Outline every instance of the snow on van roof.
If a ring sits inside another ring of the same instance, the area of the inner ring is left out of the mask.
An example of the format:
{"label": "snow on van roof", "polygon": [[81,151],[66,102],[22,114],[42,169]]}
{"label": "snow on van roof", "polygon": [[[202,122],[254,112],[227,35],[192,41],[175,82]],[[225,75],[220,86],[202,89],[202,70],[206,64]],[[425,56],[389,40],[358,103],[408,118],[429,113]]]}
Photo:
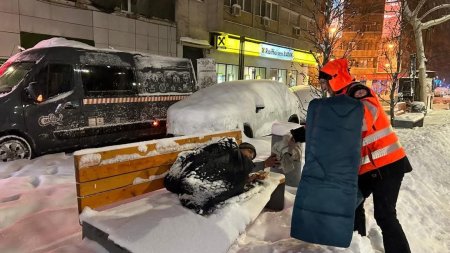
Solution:
{"label": "snow on van roof", "polygon": [[72,40],[68,40],[64,38],[58,37],[54,37],[56,38],[53,38],[41,41],[34,46],[33,49],[41,48],[56,47],[69,47],[80,48],[84,49],[97,50],[97,48],[81,42]]}
{"label": "snow on van roof", "polygon": [[[46,48],[53,47],[67,47],[78,48],[82,49],[99,51],[112,52],[126,52],[132,54],[146,56],[151,56],[154,62],[180,62],[180,58],[168,56],[156,55],[146,53],[142,52],[132,51],[123,51],[109,48],[97,48],[84,43],[78,41],[70,40],[60,37],[53,38],[41,41],[35,45],[32,49]],[[181,60],[190,61],[187,59],[183,59]]]}

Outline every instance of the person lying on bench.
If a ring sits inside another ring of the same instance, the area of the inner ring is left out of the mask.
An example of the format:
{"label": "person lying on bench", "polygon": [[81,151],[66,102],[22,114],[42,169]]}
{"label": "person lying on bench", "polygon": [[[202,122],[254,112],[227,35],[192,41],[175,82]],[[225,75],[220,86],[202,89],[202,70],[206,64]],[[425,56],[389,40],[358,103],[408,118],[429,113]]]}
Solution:
{"label": "person lying on bench", "polygon": [[249,175],[252,171],[254,167],[252,160],[256,157],[256,151],[254,146],[249,143],[243,143],[238,145],[233,138],[223,138],[218,141],[190,151],[181,152],[164,179],[164,184],[167,190],[179,195],[179,198],[182,205],[193,210],[197,213],[203,215],[207,215],[213,212],[216,208],[218,204],[232,197],[243,193],[247,188],[249,182],[257,179],[261,179],[265,177],[264,173],[255,174],[250,177]]}

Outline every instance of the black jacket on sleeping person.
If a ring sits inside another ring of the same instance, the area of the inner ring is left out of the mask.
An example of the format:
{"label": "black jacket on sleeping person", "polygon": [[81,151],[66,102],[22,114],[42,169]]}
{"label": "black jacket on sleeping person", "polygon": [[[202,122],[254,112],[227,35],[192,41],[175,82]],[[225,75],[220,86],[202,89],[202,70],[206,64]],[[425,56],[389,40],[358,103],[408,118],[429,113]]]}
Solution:
{"label": "black jacket on sleeping person", "polygon": [[223,138],[218,141],[196,149],[191,151],[181,152],[166,176],[164,180],[165,187],[170,191],[179,195],[180,201],[182,205],[195,211],[200,214],[209,214],[214,211],[217,204],[242,193],[246,184],[248,177],[254,166],[253,162],[242,155],[236,142],[231,138]]}

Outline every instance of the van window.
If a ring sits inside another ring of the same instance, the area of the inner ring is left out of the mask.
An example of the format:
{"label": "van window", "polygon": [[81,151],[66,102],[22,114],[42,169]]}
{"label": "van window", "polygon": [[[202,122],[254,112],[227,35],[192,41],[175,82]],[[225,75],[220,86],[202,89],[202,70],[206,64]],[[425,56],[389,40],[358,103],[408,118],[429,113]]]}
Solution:
{"label": "van window", "polygon": [[85,97],[93,97],[116,96],[136,95],[136,91],[134,79],[133,70],[129,68],[124,67],[106,66],[83,66],[80,70],[81,75],[85,93]]}
{"label": "van window", "polygon": [[18,62],[10,64],[6,63],[4,64],[6,65],[1,66],[0,71],[0,93],[6,93],[11,91],[14,86],[18,84],[31,69],[34,65],[34,63],[32,62]]}
{"label": "van window", "polygon": [[71,65],[61,64],[49,64],[39,71],[39,72],[35,78],[35,81],[38,83],[37,88],[38,86],[37,94],[42,95],[44,100],[54,97],[58,95],[72,90],[73,86],[73,68]]}

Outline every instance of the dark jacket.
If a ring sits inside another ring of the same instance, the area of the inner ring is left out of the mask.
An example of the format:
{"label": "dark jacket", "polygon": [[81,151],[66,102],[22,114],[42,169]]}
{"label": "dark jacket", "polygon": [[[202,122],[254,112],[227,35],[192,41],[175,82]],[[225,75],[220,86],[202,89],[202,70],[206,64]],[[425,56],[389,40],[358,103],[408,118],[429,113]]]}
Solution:
{"label": "dark jacket", "polygon": [[182,205],[191,209],[200,214],[210,214],[220,202],[224,201],[243,192],[250,173],[254,166],[251,160],[243,156],[240,151],[237,143],[231,138],[223,138],[218,141],[196,149],[191,151],[181,152],[173,165],[164,179],[165,187],[170,191],[178,194]]}
{"label": "dark jacket", "polygon": [[306,139],[306,148],[305,163],[294,203],[291,228],[291,236],[307,242],[342,247],[349,247],[353,231],[354,214],[357,198],[357,181],[360,162],[361,134],[363,113],[363,106],[361,102],[347,96],[342,95],[324,99],[315,99],[309,104],[307,116]]}

